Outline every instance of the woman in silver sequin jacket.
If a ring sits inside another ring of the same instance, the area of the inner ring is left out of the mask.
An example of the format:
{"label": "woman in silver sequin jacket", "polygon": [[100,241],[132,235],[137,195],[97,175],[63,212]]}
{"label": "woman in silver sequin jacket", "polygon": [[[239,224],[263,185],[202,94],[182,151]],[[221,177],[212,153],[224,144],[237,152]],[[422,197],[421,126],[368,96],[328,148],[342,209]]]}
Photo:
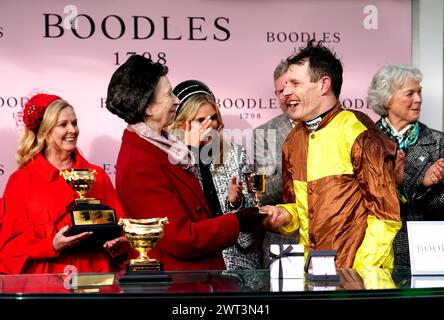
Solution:
{"label": "woman in silver sequin jacket", "polygon": [[[247,192],[244,181],[244,173],[252,170],[247,162],[247,156],[245,147],[239,144],[226,142],[222,137],[223,122],[213,94],[209,88],[201,82],[196,80],[187,80],[176,86],[173,91],[180,101],[176,114],[175,122],[167,130],[177,138],[185,142],[194,151],[196,162],[194,169],[211,210],[216,215],[232,212],[244,207],[251,207],[256,204],[253,195]],[[260,246],[257,242],[256,232],[246,234],[241,232],[236,244],[223,250],[223,255],[227,270],[250,269],[256,269],[261,268],[261,259]]]}

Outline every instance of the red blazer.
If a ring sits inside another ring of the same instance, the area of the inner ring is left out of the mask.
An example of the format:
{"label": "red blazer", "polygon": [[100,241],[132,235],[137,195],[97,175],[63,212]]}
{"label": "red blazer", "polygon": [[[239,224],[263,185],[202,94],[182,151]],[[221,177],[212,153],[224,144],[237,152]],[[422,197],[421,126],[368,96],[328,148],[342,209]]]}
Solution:
{"label": "red blazer", "polygon": [[149,252],[150,257],[159,259],[164,265],[165,270],[198,270],[225,269],[221,250],[235,243],[239,235],[239,225],[235,215],[229,214],[210,219],[210,211],[206,202],[199,183],[194,173],[183,169],[180,165],[176,165],[169,162],[167,153],[132,132],[125,130],[123,134],[121,146],[116,166],[116,187],[120,202],[127,217],[134,218],[168,217],[170,223],[164,226],[164,236],[158,243],[155,249]]}
{"label": "red blazer", "polygon": [[[23,168],[17,170],[10,176],[4,192],[4,211],[3,218],[0,217],[0,273],[62,273],[67,265],[74,265],[79,272],[107,272],[111,270],[111,260],[105,249],[83,251],[72,249],[68,251],[55,252],[53,246],[53,239],[56,233],[66,225],[71,225],[71,219],[66,210],[67,205],[78,196],[60,175],[58,170],[40,154]],[[86,161],[76,150],[76,160],[72,168],[89,168],[97,170],[96,182],[86,196],[99,199],[105,204],[115,209],[118,216],[121,216],[121,209],[113,186],[105,171],[101,168]]]}

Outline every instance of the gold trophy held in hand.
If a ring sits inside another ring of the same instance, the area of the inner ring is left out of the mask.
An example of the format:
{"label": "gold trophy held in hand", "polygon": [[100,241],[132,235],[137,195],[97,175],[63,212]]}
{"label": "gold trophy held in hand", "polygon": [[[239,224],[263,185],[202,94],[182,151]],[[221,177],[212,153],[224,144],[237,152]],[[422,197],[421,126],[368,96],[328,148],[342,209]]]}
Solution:
{"label": "gold trophy held in hand", "polygon": [[138,251],[139,257],[135,259],[131,259],[127,267],[127,272],[120,278],[120,282],[135,282],[143,280],[152,281],[160,281],[167,282],[171,281],[170,277],[163,272],[163,265],[159,260],[148,257],[148,252],[156,246],[158,241],[163,238],[164,232],[164,225],[169,222],[167,217],[162,218],[136,219],[120,219],[118,224],[123,226],[124,233],[126,238],[134,249]]}
{"label": "gold trophy held in hand", "polygon": [[82,242],[83,245],[90,246],[101,246],[106,241],[117,237],[122,234],[122,227],[117,224],[115,210],[106,205],[102,204],[100,199],[90,198],[86,198],[87,193],[90,191],[91,187],[96,181],[95,176],[97,174],[95,170],[86,168],[81,168],[77,169],[69,169],[61,171],[60,174],[64,178],[66,183],[78,194],[79,198],[74,200],[68,205],[67,210],[71,215],[72,226],[65,232],[66,237],[84,232],[92,231],[93,235]]}
{"label": "gold trophy held in hand", "polygon": [[256,206],[259,207],[261,206],[260,199],[260,194],[266,191],[266,175],[263,173],[251,172],[244,173],[244,174],[246,182],[247,191],[250,193],[255,193]]}

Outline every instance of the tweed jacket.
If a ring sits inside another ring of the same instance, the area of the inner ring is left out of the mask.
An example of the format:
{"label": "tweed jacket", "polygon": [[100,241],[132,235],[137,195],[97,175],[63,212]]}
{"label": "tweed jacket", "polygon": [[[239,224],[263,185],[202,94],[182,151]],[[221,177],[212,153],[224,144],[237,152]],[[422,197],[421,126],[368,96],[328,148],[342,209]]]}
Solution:
{"label": "tweed jacket", "polygon": [[[266,192],[260,195],[261,205],[272,205],[282,203],[283,199],[282,192],[282,148],[284,142],[293,127],[286,113],[282,113],[263,124],[255,129],[253,142],[255,155],[254,156],[256,168],[261,171],[268,166],[266,182]],[[269,267],[270,259],[270,244],[293,244],[299,242],[298,231],[293,235],[285,235],[276,230],[267,230],[264,235],[263,244],[263,259],[262,263],[265,268]]]}
{"label": "tweed jacket", "polygon": [[[234,175],[243,182],[243,197],[242,202],[238,209],[242,207],[250,207],[256,204],[253,195],[247,192],[246,188],[246,184],[244,180],[244,172],[250,171],[247,161],[246,151],[245,147],[234,143],[229,144],[229,151],[222,165],[210,164],[210,171],[219,201],[219,203],[223,213],[233,212],[228,203],[228,187]],[[243,269],[255,269],[260,268],[260,259],[256,249],[255,243],[252,234],[240,233],[237,242],[233,245],[223,250],[223,256],[225,264],[228,270]],[[201,187],[203,186],[199,165],[195,165],[194,170],[199,180]]]}
{"label": "tweed jacket", "polygon": [[409,266],[410,262],[406,221],[419,220],[444,220],[444,214],[442,211],[444,208],[444,182],[442,181],[435,185],[427,189],[421,186],[426,172],[434,162],[440,158],[444,157],[444,133],[439,131],[428,128],[426,125],[420,122],[419,140],[417,144],[407,149],[404,170],[403,183],[398,191],[407,198],[407,203],[401,205],[401,211],[402,227],[394,241],[395,261],[395,265]]}
{"label": "tweed jacket", "polygon": [[285,140],[292,128],[292,125],[287,115],[283,113],[282,114],[261,125],[254,130],[254,140],[253,138],[255,165],[258,171],[261,171],[265,169],[267,175],[266,182],[266,193],[261,195],[261,205],[282,203],[282,147]]}

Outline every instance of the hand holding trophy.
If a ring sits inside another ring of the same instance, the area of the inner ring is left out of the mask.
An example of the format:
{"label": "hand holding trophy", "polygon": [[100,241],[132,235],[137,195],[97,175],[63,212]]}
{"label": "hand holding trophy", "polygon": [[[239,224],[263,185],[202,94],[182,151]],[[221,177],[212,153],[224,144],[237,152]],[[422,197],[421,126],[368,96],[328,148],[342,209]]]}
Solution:
{"label": "hand holding trophy", "polygon": [[69,169],[59,172],[65,180],[79,196],[79,199],[76,199],[68,205],[67,211],[70,212],[72,225],[64,235],[69,236],[89,231],[94,232],[91,237],[81,244],[91,246],[101,245],[108,240],[115,238],[121,235],[122,231],[122,227],[117,224],[115,210],[101,203],[100,199],[88,198],[85,197],[96,180],[95,178],[96,170],[85,168],[79,169]]}
{"label": "hand holding trophy", "polygon": [[157,245],[157,242],[164,236],[164,224],[168,224],[168,217],[162,218],[138,219],[120,219],[118,224],[123,226],[125,236],[128,240],[133,248],[139,252],[139,257],[135,259],[131,259],[127,268],[127,273],[120,278],[120,282],[136,282],[141,280],[156,281],[169,281],[171,280],[169,276],[163,272],[163,265],[156,259],[149,258],[148,252]]}
{"label": "hand holding trophy", "polygon": [[255,193],[256,206],[259,208],[261,206],[260,199],[260,193],[262,193],[266,191],[266,176],[264,173],[250,172],[249,172],[244,173],[244,174],[246,182],[247,191],[250,193]]}

